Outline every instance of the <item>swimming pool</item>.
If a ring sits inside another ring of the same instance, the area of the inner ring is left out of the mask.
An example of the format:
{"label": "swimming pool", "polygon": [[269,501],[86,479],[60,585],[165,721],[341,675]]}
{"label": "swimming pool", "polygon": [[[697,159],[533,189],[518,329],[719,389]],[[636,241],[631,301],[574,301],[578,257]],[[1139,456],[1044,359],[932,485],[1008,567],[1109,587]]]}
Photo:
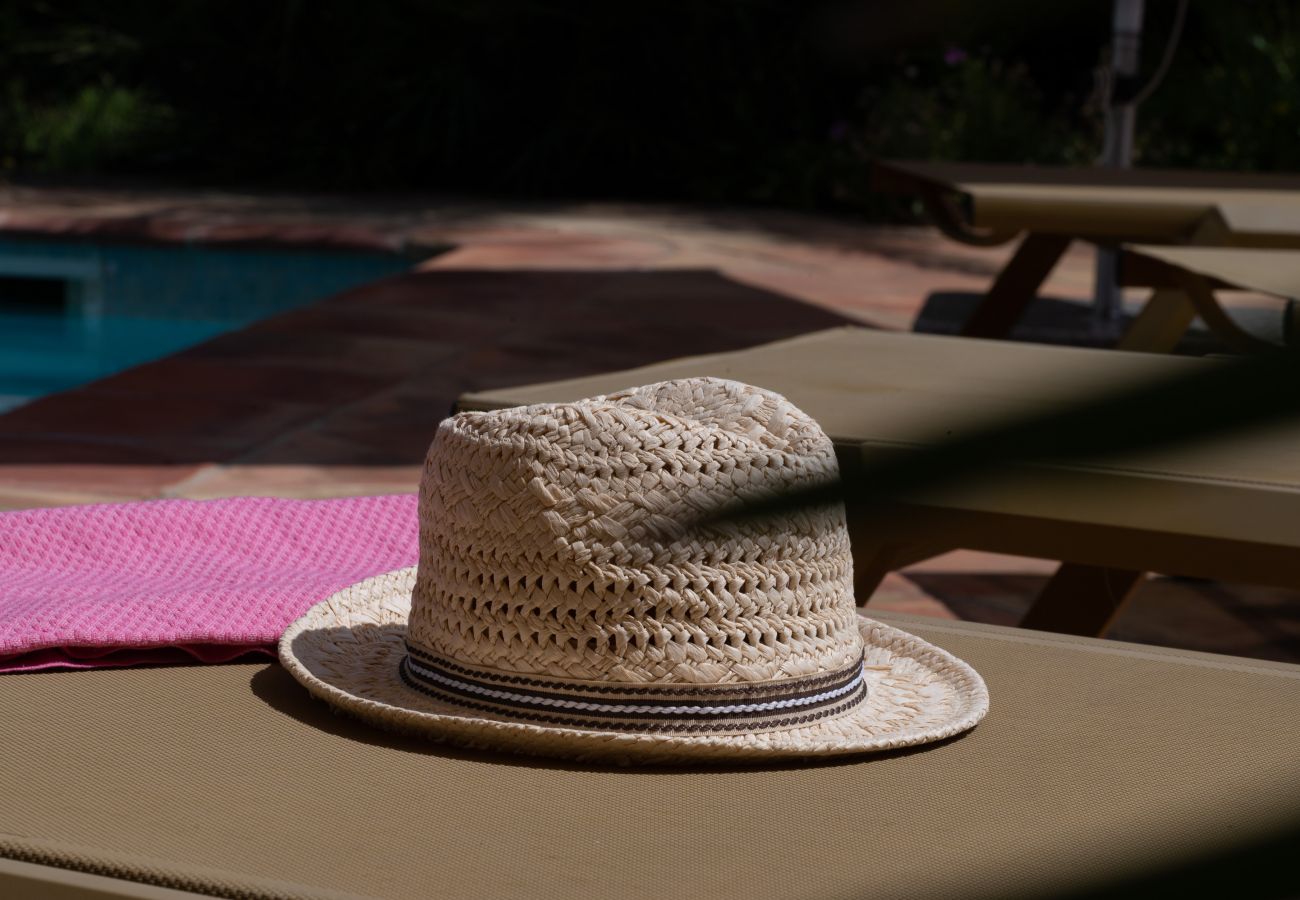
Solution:
{"label": "swimming pool", "polygon": [[0,413],[41,396],[80,385],[169,354],[275,314],[292,310],[345,289],[410,269],[416,259],[399,253],[221,248],[199,245],[142,245],[0,238]]}

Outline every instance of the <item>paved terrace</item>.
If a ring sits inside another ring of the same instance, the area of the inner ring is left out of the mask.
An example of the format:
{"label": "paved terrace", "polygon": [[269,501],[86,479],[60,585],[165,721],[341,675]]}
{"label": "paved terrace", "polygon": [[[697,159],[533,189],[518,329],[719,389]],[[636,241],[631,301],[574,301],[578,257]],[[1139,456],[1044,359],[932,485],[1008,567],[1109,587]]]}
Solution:
{"label": "paved terrace", "polygon": [[[0,508],[180,497],[199,499],[241,495],[316,497],[412,491],[418,483],[420,461],[436,424],[463,391],[588,374],[688,354],[738,348],[849,321],[906,331],[930,292],[982,290],[1010,251],[959,247],[926,229],[884,228],[794,214],[616,206],[517,207],[411,199],[305,198],[222,194],[14,189],[0,190],[0,232],[88,239],[292,246],[378,247],[409,250],[454,245],[405,275],[376,282],[72,391],[47,397],[0,417]],[[1110,633],[1117,638],[1267,658],[1300,660],[1300,595],[1279,589],[1156,578],[1145,585]],[[1054,567],[1048,562],[959,551],[891,575],[870,602],[882,608],[1007,624],[1015,622]],[[1050,295],[1083,299],[1090,291],[1092,257],[1076,247],[1046,286]]]}

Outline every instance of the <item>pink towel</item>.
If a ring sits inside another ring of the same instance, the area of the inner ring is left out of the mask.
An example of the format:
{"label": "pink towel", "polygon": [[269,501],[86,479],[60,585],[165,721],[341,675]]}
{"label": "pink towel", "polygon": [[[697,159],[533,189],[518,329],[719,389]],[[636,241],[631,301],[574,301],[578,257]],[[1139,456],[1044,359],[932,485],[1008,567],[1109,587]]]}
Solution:
{"label": "pink towel", "polygon": [[250,652],[272,653],[282,631],[311,605],[345,586],[375,574],[415,564],[418,556],[418,520],[415,494],[311,501],[253,498],[195,501],[177,500],[0,512],[0,672],[62,667],[77,668],[185,661],[223,662]]}

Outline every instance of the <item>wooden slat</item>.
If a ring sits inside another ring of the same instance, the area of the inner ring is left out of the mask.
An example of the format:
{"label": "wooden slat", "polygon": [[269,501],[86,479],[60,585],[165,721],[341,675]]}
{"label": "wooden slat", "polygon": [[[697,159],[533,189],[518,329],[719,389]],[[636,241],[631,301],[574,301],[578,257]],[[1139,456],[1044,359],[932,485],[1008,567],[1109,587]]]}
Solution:
{"label": "wooden slat", "polygon": [[1162,288],[1154,291],[1117,346],[1121,350],[1161,353],[1172,352],[1196,317],[1196,308],[1186,294],[1179,290],[1170,288]]}
{"label": "wooden slat", "polygon": [[[1139,245],[1125,248],[1125,256],[1134,255],[1136,265],[1144,258],[1158,261],[1176,269],[1181,269],[1203,277],[1214,287],[1260,292],[1283,298],[1300,297],[1300,251],[1211,247],[1172,247]],[[1296,211],[1295,225],[1300,230],[1300,210]]]}
{"label": "wooden slat", "polygon": [[1063,235],[1095,241],[1208,243],[1202,226],[1208,218],[1221,222],[1223,234],[1216,242],[1240,246],[1300,248],[1300,176],[1268,175],[1149,169],[1116,170],[1107,168],[1012,166],[888,161],[877,164],[872,183],[879,189],[897,192],[944,190],[964,195],[969,212],[967,226],[999,232],[1025,231]]}
{"label": "wooden slat", "polygon": [[1071,239],[1054,235],[1030,234],[1021,243],[1013,257],[1001,271],[991,287],[962,329],[962,336],[998,338],[1009,334],[1069,245]]}

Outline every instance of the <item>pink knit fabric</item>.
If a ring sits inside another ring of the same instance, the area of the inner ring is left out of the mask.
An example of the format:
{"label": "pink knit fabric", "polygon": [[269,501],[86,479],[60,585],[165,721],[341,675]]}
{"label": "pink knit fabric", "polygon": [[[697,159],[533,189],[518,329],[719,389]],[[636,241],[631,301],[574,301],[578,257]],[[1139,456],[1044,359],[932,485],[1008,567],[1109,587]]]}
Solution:
{"label": "pink knit fabric", "polygon": [[62,667],[79,668],[185,661],[222,662],[253,651],[271,654],[282,631],[311,605],[345,586],[379,573],[415,564],[418,557],[418,520],[415,494],[313,501],[254,498],[196,501],[175,500],[32,510],[0,513],[0,672]]}

